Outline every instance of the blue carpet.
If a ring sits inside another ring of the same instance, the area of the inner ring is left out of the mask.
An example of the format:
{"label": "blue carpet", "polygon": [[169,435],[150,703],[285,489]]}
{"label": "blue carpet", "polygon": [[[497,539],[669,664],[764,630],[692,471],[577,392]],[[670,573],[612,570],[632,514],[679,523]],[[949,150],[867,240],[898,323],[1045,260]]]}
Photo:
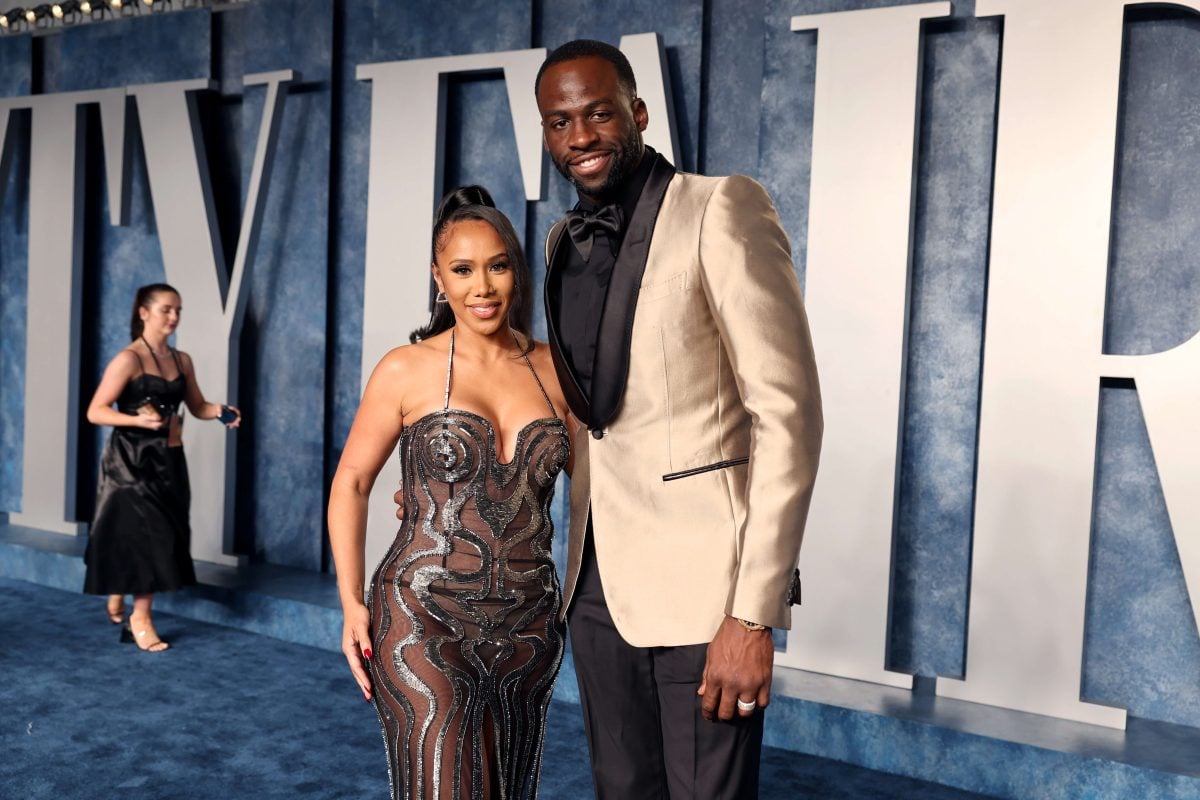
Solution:
{"label": "blue carpet", "polygon": [[[168,653],[150,654],[117,643],[118,629],[104,621],[102,600],[12,580],[0,579],[0,797],[56,800],[262,798],[386,798],[386,770],[377,719],[352,682],[341,655],[223,627],[156,613],[158,632],[175,646]],[[767,749],[762,772],[764,800],[807,798],[921,798],[925,800],[965,800],[978,795],[787,751]],[[582,726],[577,706],[555,702],[550,714],[541,797],[568,800],[592,797]]]}

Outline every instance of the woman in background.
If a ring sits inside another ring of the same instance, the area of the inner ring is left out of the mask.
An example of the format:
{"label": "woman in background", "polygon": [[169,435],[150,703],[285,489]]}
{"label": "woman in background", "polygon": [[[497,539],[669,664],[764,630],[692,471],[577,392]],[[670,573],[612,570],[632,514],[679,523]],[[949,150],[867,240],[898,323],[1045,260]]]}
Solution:
{"label": "woman in background", "polygon": [[[547,346],[530,338],[530,277],[517,234],[482,187],[463,187],[443,199],[433,230],[432,270],[439,292],[431,323],[411,336],[414,344],[392,350],[379,362],[368,383],[331,486],[328,523],[344,614],[343,650],[365,699],[374,700],[384,733],[393,798],[533,798],[537,790],[548,703],[564,650],[560,589],[550,550],[553,532],[550,511],[556,476],[569,462],[567,411]],[[364,586],[364,545],[368,498],[377,475],[399,441],[405,520],[368,586]]]}
{"label": "woman in background", "polygon": [[169,346],[168,339],[180,323],[181,295],[170,285],[160,283],[139,287],[134,300],[131,324],[131,343],[110,361],[86,411],[91,424],[114,426],[101,458],[98,494],[85,557],[87,565],[84,592],[108,595],[107,616],[114,625],[124,623],[124,594],[134,595],[133,610],[122,632],[122,641],[133,641],[143,651],[160,652],[170,647],[156,633],[151,618],[153,595],[196,583],[190,552],[190,490],[182,443],[181,401],[199,419],[220,419],[233,429],[241,422],[236,408],[206,402],[198,385],[190,356]]}

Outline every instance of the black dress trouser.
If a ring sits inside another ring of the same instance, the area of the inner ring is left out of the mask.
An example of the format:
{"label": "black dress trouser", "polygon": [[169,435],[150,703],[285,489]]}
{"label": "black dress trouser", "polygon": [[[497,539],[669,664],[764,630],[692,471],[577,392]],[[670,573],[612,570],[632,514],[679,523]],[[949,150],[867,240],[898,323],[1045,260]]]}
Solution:
{"label": "black dress trouser", "polygon": [[595,557],[589,520],[584,556],[568,619],[572,651],[579,687],[597,800],[751,800],[758,797],[758,779],[764,712],[726,722],[706,720],[701,716],[698,689],[706,660],[707,644],[667,647],[633,647],[620,638],[608,610]]}

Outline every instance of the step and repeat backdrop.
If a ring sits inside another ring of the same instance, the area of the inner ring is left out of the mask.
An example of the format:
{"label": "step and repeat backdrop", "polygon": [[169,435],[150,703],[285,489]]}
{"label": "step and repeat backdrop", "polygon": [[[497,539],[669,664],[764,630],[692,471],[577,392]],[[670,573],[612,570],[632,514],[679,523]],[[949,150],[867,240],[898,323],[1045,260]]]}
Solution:
{"label": "step and repeat backdrop", "polygon": [[[631,59],[652,117],[647,139],[685,171],[750,175],[768,187],[787,229],[811,316],[826,409],[826,443],[801,565],[806,594],[780,663],[899,687],[936,676],[938,694],[1121,729],[1128,715],[1200,728],[1200,338],[1200,3],[1125,4],[1116,0],[988,0],[903,4],[848,0],[479,1],[407,2],[249,0],[222,10],[196,9],[0,37],[0,505],[13,523],[74,536],[86,531],[105,432],[81,417],[107,361],[125,345],[134,288],[164,279],[180,288],[185,306],[176,344],[193,355],[205,394],[240,405],[246,420],[237,435],[191,419],[185,437],[193,480],[194,556],[227,565],[248,559],[316,571],[330,568],[322,525],[326,490],[371,365],[429,315],[429,221],[441,191],[466,182],[486,184],[523,237],[539,286],[543,238],[575,197],[543,155],[532,80],[548,49],[578,36],[618,43]],[[368,557],[381,553],[393,528],[394,464],[382,474],[373,503]]]}

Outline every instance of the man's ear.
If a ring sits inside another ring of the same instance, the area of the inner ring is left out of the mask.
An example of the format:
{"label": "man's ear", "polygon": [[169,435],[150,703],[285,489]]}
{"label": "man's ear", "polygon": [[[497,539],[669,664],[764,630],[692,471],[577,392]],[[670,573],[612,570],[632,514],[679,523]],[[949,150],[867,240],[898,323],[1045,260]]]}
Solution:
{"label": "man's ear", "polygon": [[644,132],[648,125],[649,118],[647,106],[641,98],[635,97],[633,100],[632,107],[635,121],[640,132]]}

